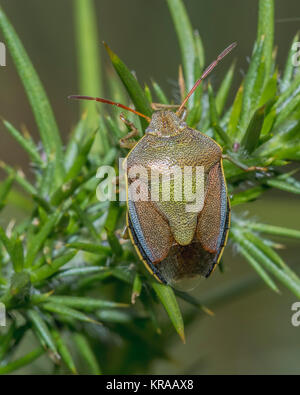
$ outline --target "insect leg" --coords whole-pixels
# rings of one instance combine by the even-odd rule
[[[113,178],[112,183],[113,184],[117,186],[121,185],[120,184],[120,178],[121,177],[117,176]],[[120,189],[118,187],[116,190],[116,193],[120,193]]]
[[[120,146],[123,148],[128,148],[130,149],[134,147],[136,143],[133,139],[132,141],[133,138],[139,135],[139,132],[135,125],[127,119],[126,118],[123,113],[121,113],[120,118],[126,125],[130,127],[131,130],[130,131],[126,136],[121,139],[120,140]]]
[[[228,160],[239,168],[246,172],[256,171],[260,171],[264,172],[268,171],[268,168],[264,167],[255,166],[251,166],[249,167],[238,160],[234,158],[227,154],[222,155],[222,158]]]
[[[121,238],[125,240],[126,240],[130,239],[129,230],[128,231],[128,226],[126,225],[121,234]]]

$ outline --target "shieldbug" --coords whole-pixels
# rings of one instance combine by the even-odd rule
[[[133,199],[131,194],[127,194],[127,226],[131,240],[140,258],[144,263],[146,267],[155,277],[160,282],[173,285],[185,279],[191,279],[199,276],[208,277],[220,261],[227,240],[230,223],[230,204],[228,196],[222,161],[222,148],[212,139],[206,135],[187,126],[185,121],[186,115],[185,105],[190,97],[205,77],[211,72],[221,59],[229,53],[237,44],[233,43],[222,52],[212,64],[207,68],[183,101],[177,108],[176,112],[171,111],[170,106],[157,105],[151,119],[144,115],[119,103],[104,99],[84,96],[71,96],[71,98],[93,100],[118,106],[147,119],[149,123],[144,135],[138,142],[132,142],[132,138],[138,134],[137,128],[122,115],[121,119],[131,128],[131,132],[121,140],[121,145],[131,149],[126,159],[127,170],[127,191],[138,178],[142,188],[146,191],[147,199]],[[161,168],[168,169],[175,166],[182,170],[187,165],[194,169],[198,166],[203,168],[204,183],[202,207],[191,212],[186,210],[186,200],[177,201],[173,198],[165,201],[160,197],[154,201],[150,198],[153,186],[148,180],[130,175],[133,166],[141,166],[146,170],[146,174],[154,170],[164,172]],[[193,173],[188,181],[193,185]],[[243,170],[255,170],[254,166]],[[161,183],[157,183],[158,189],[160,193]]]

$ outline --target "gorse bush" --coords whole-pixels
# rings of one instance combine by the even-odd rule
[[[190,295],[160,284],[147,274],[133,250],[131,243],[122,239],[121,231],[125,223],[126,204],[118,202],[98,202],[95,192],[99,181],[95,176],[100,165],[118,166],[118,158],[127,154],[119,145],[119,139],[126,135],[127,129],[119,120],[120,110],[82,102],[83,115],[64,146],[46,94],[28,55],[4,12],[0,7],[0,28],[24,87],[39,129],[42,151],[28,133],[20,133],[12,123],[4,120],[5,128],[18,142],[29,156],[35,176],[34,182],[30,182],[23,173],[1,162],[1,168],[7,175],[0,186],[0,210],[17,200],[26,201],[27,214],[24,219],[0,229],[0,302],[7,306],[7,327],[0,333],[0,373],[8,373],[29,364],[43,354],[48,354],[55,373],[63,366],[71,372],[108,373],[128,373],[145,372],[155,358],[168,358],[165,347],[169,339],[168,322],[158,323],[157,310],[160,304],[164,307],[176,331],[184,340],[184,323],[192,320],[192,316],[182,317],[177,301],[180,297],[203,312],[209,313],[208,309]],[[274,47],[274,5],[272,0],[260,0],[257,38],[255,42],[248,69],[231,105],[227,103],[235,71],[234,63],[229,69],[216,93],[209,82],[202,83],[188,103],[188,125],[213,137],[223,148],[224,153],[230,154],[236,163],[223,163],[233,210],[230,238],[239,252],[273,291],[278,292],[279,282],[300,298],[300,279],[276,252],[276,244],[269,240],[270,235],[300,238],[300,231],[293,230],[240,217],[234,211],[235,206],[254,200],[272,187],[299,195],[300,184],[284,166],[300,159],[300,71],[292,65],[293,49],[289,52],[284,71],[280,72],[276,65],[276,51]],[[102,96],[96,27],[92,1],[75,0],[74,5],[78,48],[80,93]],[[133,105],[137,111],[151,117],[153,101],[172,104],[157,82],[143,86],[113,51],[107,47],[108,54],[117,73],[109,77],[110,90],[106,96],[121,103]],[[166,0],[178,37],[182,58],[181,88],[184,96],[200,76],[206,64],[201,38],[192,28],[182,0]],[[19,359],[14,356],[24,337],[34,334],[31,351]],[[143,135],[147,121],[128,114]],[[268,167],[266,172],[245,172],[240,168],[250,166]]]

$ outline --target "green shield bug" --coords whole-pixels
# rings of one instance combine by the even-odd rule
[[[121,104],[106,99],[83,96],[71,96],[71,98],[93,100],[118,106],[147,119],[149,123],[144,135],[138,142],[132,142],[132,138],[139,133],[134,125],[121,116],[122,120],[131,128],[130,134],[121,140],[121,146],[131,149],[125,160],[127,180],[127,227],[132,242],[141,260],[159,282],[174,285],[183,280],[190,279],[200,276],[208,278],[220,260],[227,240],[230,223],[230,207],[223,167],[222,158],[231,159],[222,155],[222,148],[212,139],[206,135],[187,126],[185,122],[187,101],[205,77],[211,72],[221,59],[229,53],[237,44],[233,43],[222,52],[197,81],[180,106],[176,106],[176,112],[171,111],[171,106],[155,105],[156,110],[150,118]],[[202,204],[194,210],[187,210],[187,199],[182,194],[182,190],[188,183],[194,191],[197,184],[197,167],[202,169],[203,186],[199,195]],[[181,181],[179,199],[174,198],[178,185],[174,173],[170,172],[170,168],[179,170]],[[165,179],[171,191],[166,200],[162,195]],[[138,182],[139,191],[133,199],[132,187]],[[153,183],[153,172],[160,175]],[[187,167],[193,170],[187,174],[183,170]],[[256,168],[244,168],[244,170],[255,170]],[[155,189],[156,199],[152,198]]]

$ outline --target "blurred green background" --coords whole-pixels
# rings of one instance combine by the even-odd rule
[[[214,317],[201,316],[186,330],[187,344],[183,346],[176,337],[169,351],[174,363],[154,362],[152,373],[251,373],[300,374],[300,327],[294,328],[291,324],[291,304],[297,300],[285,289],[280,296],[273,293],[258,281],[258,287],[216,308]],[[1,4],[9,16],[32,60],[50,97],[60,129],[66,137],[78,119],[78,104],[68,102],[67,96],[74,93],[89,94],[78,90],[75,38],[72,9],[72,0],[26,0],[2,0]],[[103,39],[135,71],[141,82],[150,82],[152,77],[159,82],[170,97],[178,97],[177,78],[180,55],[174,28],[164,0],[96,0],[99,35],[99,49],[103,56],[103,67],[109,69],[109,63],[102,47]],[[253,0],[213,0],[209,2],[202,0],[187,0],[185,3],[193,25],[199,30],[205,46],[207,62],[212,61],[219,52],[233,41],[238,41],[239,45],[233,56],[237,58],[238,65],[235,78],[236,89],[247,66],[247,58],[251,53],[256,34],[257,12],[257,2]],[[8,53],[6,67],[0,68],[1,89],[0,98],[0,114],[18,126],[24,124],[37,140],[37,131],[30,108],[20,81]],[[275,223],[292,228],[300,228],[299,199],[282,192],[270,192],[261,199],[242,208],[245,216],[252,215],[266,223]],[[193,293],[201,300],[209,294],[221,291],[243,279],[252,281],[256,276],[248,264],[236,257],[229,245],[224,253],[225,274],[218,272],[207,281],[203,281]],[[275,41],[278,46],[278,65],[283,66],[291,41],[300,24],[300,0],[276,0],[275,32]],[[0,159],[14,165],[18,165],[29,175],[30,171],[25,154],[0,125]],[[286,262],[296,269],[299,265],[299,243],[290,241],[281,252]],[[232,60],[227,58],[210,79],[214,86],[218,86]],[[47,373],[47,366],[38,361],[30,367],[34,373]],[[5,213],[10,218],[22,213]],[[1,217],[0,223],[7,222],[8,218]]]

